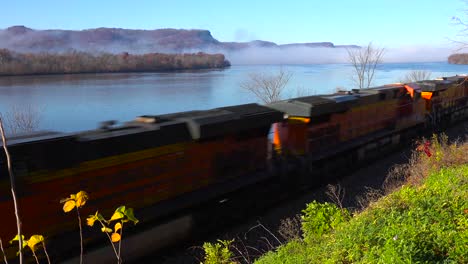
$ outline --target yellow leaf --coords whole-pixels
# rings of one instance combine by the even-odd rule
[[[95,221],[97,220],[97,217],[94,215],[92,215],[88,217],[87,220],[87,225],[89,226],[93,226]]]
[[[111,233],[112,231],[112,229],[107,227],[102,227],[101,230],[102,232]]]
[[[65,212],[69,212],[74,209],[76,204],[74,200],[69,200],[66,202],[65,203],[63,207],[63,211]]]
[[[41,235],[34,235],[30,237],[30,238],[27,242],[28,247],[33,251],[35,251],[37,247],[37,245],[43,242],[44,241],[44,237]]]
[[[84,191],[81,191],[76,194],[76,206],[79,208],[83,206],[89,198],[88,194]]]
[[[22,240],[21,238],[22,242],[22,246],[23,248],[27,246],[27,241],[25,239],[24,235],[21,236]],[[11,244],[15,241],[19,241],[19,236],[17,235],[10,241],[10,245]]]
[[[124,218],[124,214],[122,212],[116,211],[115,211],[110,220],[110,221],[117,220]]]
[[[119,242],[121,238],[120,234],[116,233],[113,233],[111,237],[113,243],[114,242]]]
[[[122,228],[122,224],[119,222],[115,224],[114,231],[116,232]]]
[[[60,203],[64,203],[70,200],[72,200],[76,201],[76,196],[75,194],[71,194],[70,197],[65,198],[60,200]]]

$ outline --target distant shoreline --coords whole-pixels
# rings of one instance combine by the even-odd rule
[[[226,60],[224,54],[207,54],[203,52],[187,54],[167,54],[159,53],[135,54],[124,53],[118,54],[103,53],[97,54],[75,51],[64,53],[19,53],[4,49],[0,49],[0,76],[28,76],[51,75],[80,74],[115,73],[137,73],[172,72],[190,70],[213,69],[221,69],[231,66],[230,62]]]
[[[194,72],[206,70],[221,70],[226,69],[231,67],[231,65],[227,65],[229,66],[220,67],[198,68],[176,69],[165,70],[143,71],[112,71],[90,72],[70,72],[42,73],[23,74],[9,75],[5,75],[0,72],[0,78],[5,77],[26,77],[45,76],[49,76],[72,75],[81,75],[104,74],[123,74],[146,73],[173,73]]]
[[[449,64],[453,64],[466,65],[468,64],[468,53],[457,53],[449,56],[447,61],[448,61]]]

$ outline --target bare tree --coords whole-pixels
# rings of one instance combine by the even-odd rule
[[[465,17],[462,17],[455,16],[451,18],[454,21],[455,27],[456,25],[459,29],[458,33],[452,41],[453,43],[457,44],[458,48],[456,49],[459,51],[464,49],[468,47],[468,22]],[[463,15],[466,16],[467,13],[468,15],[468,10],[466,6],[468,6],[468,0],[464,0],[465,9],[463,11]]]
[[[284,93],[286,87],[292,76],[292,72],[286,71],[284,69],[280,69],[277,73],[273,74],[257,73],[253,73],[249,74],[249,79],[245,81],[240,84],[241,88],[242,88],[252,93],[261,101],[265,104],[281,100]]]
[[[353,72],[352,79],[355,83],[359,89],[365,88],[369,88],[371,86],[377,66],[382,63],[382,59],[385,49],[376,47],[370,42],[367,46],[356,49],[347,49],[349,61],[353,67]]]
[[[5,112],[4,117],[7,129],[10,133],[14,135],[19,133],[23,133],[32,132],[38,129],[40,121],[41,108],[30,105],[26,105],[22,106],[13,105],[9,111]]]
[[[402,80],[399,81],[402,83],[410,83],[420,81],[427,80],[431,79],[431,75],[432,75],[431,71],[423,70],[412,70],[405,75]]]

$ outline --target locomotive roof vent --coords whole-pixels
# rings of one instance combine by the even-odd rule
[[[336,94],[341,95],[350,95],[354,92],[346,90],[345,90],[338,89],[340,90],[337,90]]]
[[[99,129],[106,130],[112,129],[115,124],[117,124],[117,121],[115,120],[107,120],[109,121],[104,121],[99,123]]]
[[[136,122],[143,123],[152,124],[157,123],[161,123],[168,120],[161,117],[162,116],[150,115],[141,115],[143,116],[138,116],[135,120]]]

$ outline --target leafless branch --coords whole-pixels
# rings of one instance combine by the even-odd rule
[[[279,244],[280,245],[282,245],[282,242],[268,229],[262,224],[259,222],[258,221],[257,225],[254,226],[249,229],[246,233],[246,234],[255,229],[260,227],[261,228],[271,235]]]
[[[263,73],[253,73],[249,74],[249,79],[245,81],[240,84],[241,88],[242,88],[254,94],[258,99],[264,103],[269,103],[281,100],[286,87],[292,76],[292,72],[286,71],[284,69],[280,69],[276,74],[271,75]]]
[[[3,244],[1,238],[0,239],[0,249],[2,252],[4,258],[4,262],[7,264],[8,264],[7,258],[5,252],[4,247],[3,249]]]
[[[341,187],[341,186],[339,183],[335,185],[329,184],[327,185],[327,189],[326,193],[327,195],[332,201],[334,203],[338,206],[339,206],[342,211],[343,209],[343,202],[345,195],[345,189]]]
[[[236,246],[232,246],[232,247],[245,262],[246,263],[252,263],[250,259],[250,257],[247,250],[246,249],[244,244],[243,243],[241,244],[245,247],[244,248],[243,250],[239,250]]]
[[[427,80],[431,79],[431,75],[432,75],[431,71],[423,70],[413,70],[409,72],[408,72],[400,82],[403,83],[410,83],[420,81]]]
[[[16,220],[19,245],[19,260],[20,264],[24,263],[23,262],[23,253],[22,255],[23,244],[21,228],[21,223],[18,205],[17,201],[15,181],[11,163],[11,159],[9,153],[7,145],[7,140],[5,136],[2,118],[0,116],[0,131],[2,138],[3,146],[5,154],[7,161],[7,165],[10,178],[11,191],[14,205]]]
[[[38,129],[40,121],[41,108],[30,105],[17,106],[17,105],[11,107],[11,109],[5,113],[6,125],[8,132],[14,135],[19,133],[23,133],[32,132]]]
[[[353,72],[352,79],[355,83],[359,89],[365,88],[369,88],[372,84],[377,66],[382,63],[382,59],[384,54],[385,48],[375,48],[371,41],[366,47],[355,49],[347,49],[349,61],[353,68]]]
[[[462,49],[468,48],[468,39],[467,41],[468,35],[468,22],[466,22],[465,17],[461,18],[457,16],[453,16],[452,19],[453,23],[459,30],[457,34],[454,39],[451,39],[452,42],[458,46],[456,50],[459,51],[464,50]],[[466,8],[462,10],[464,17],[468,13],[468,9]],[[464,1],[465,6],[468,6],[468,1],[464,0],[463,3]]]

